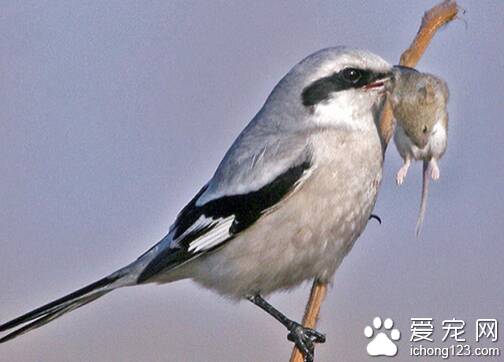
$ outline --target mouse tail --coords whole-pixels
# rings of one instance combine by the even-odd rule
[[[422,189],[420,207],[415,231],[417,237],[419,236],[421,231],[426,211],[427,203],[428,192],[429,180],[429,172],[430,166],[429,168],[430,163],[427,159],[423,161],[422,185]]]

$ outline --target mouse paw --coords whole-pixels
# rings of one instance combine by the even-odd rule
[[[402,185],[406,176],[408,171],[408,168],[405,164],[404,166],[400,168],[396,175],[396,181],[397,185]]]
[[[438,180],[440,176],[440,171],[436,161],[431,161],[430,166],[431,170],[430,171],[430,175],[433,180]]]

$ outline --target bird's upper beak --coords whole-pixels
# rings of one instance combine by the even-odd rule
[[[392,72],[395,73],[415,72],[417,73],[419,71],[414,68],[406,66],[400,65],[394,65],[392,68]]]
[[[393,82],[394,75],[393,71],[389,71],[391,72],[375,73],[373,77],[369,83],[364,86],[364,90],[388,90],[391,86],[392,80]]]

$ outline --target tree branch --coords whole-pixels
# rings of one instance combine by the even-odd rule
[[[424,14],[420,28],[410,47],[401,55],[400,60],[401,65],[412,67],[416,65],[430,43],[437,30],[454,19],[455,19],[458,13],[458,8],[456,1],[446,0],[432,8]],[[310,328],[315,328],[321,307],[327,291],[327,285],[315,280],[313,284],[303,319],[303,325]],[[390,102],[386,101],[382,115],[380,125],[380,132],[386,146],[389,142],[392,136],[394,128],[394,124]],[[303,356],[295,346],[291,355],[290,362],[303,362]]]
[[[436,32],[443,26],[455,19],[458,13],[458,8],[456,1],[446,0],[432,8],[423,15],[421,26],[409,48],[403,52],[400,58],[400,65],[411,67],[415,67],[431,41]],[[380,132],[386,148],[393,134],[394,129],[394,125],[391,106],[387,99],[382,115],[380,125]]]
[[[302,322],[303,326],[310,328],[315,328],[317,323],[320,310],[321,306],[326,295],[327,289],[327,284],[322,283],[316,280],[313,283],[309,299],[305,309],[305,313]],[[301,352],[295,346],[291,355],[290,362],[303,362],[303,356]]]

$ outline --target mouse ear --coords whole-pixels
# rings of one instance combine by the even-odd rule
[[[435,100],[435,90],[432,84],[428,83],[423,86],[424,87],[419,88],[419,93],[423,98],[425,103],[428,104],[433,103]]]

